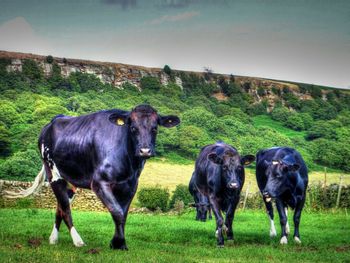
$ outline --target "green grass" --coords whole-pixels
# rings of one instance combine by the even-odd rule
[[[274,129],[278,132],[283,134],[289,137],[295,137],[304,138],[306,134],[306,132],[304,131],[296,131],[283,126],[281,123],[271,119],[269,116],[265,115],[259,115],[252,118],[254,126],[257,127],[266,126]]]
[[[54,211],[46,210],[20,210],[0,209],[0,262],[167,262],[302,262],[344,262],[350,260],[350,218],[343,212],[313,213],[302,213],[301,233],[302,245],[295,245],[290,237],[289,244],[285,246],[279,245],[279,237],[271,240],[268,235],[269,225],[266,215],[263,211],[238,211],[235,220],[235,242],[226,242],[225,248],[221,249],[216,247],[214,220],[205,223],[201,223],[194,220],[194,212],[192,211],[181,216],[174,215],[130,214],[126,227],[126,235],[129,251],[112,251],[108,245],[114,231],[112,220],[108,213],[79,212],[73,210],[73,216],[76,228],[87,245],[81,248],[75,248],[65,226],[62,226],[58,245],[48,245],[48,241],[54,218]],[[42,243],[35,248],[27,243],[31,239],[37,239]],[[87,252],[93,248],[99,253],[93,254]],[[281,230],[276,222],[277,231]]]

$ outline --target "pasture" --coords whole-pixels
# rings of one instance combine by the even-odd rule
[[[266,214],[262,211],[247,211],[238,210],[234,223],[235,241],[225,242],[225,248],[216,248],[214,219],[205,223],[195,221],[193,210],[180,215],[158,214],[130,214],[126,226],[126,235],[129,251],[114,251],[109,248],[109,244],[114,228],[110,214],[102,212],[98,213],[73,211],[75,226],[87,245],[80,248],[75,248],[72,243],[66,227],[62,225],[58,245],[49,245],[48,241],[54,218],[54,211],[48,210],[24,209],[18,210],[0,209],[0,262],[147,262],[294,262],[349,262],[350,256],[350,217],[342,211],[322,213],[306,213],[302,214],[301,231],[301,238],[303,243],[299,245],[294,244],[290,236],[288,245],[283,246],[279,245],[279,238],[272,239],[268,236],[269,230],[269,224]],[[275,224],[279,235],[280,229],[277,216]]]
[[[171,191],[175,189],[176,185],[181,184],[188,185],[194,169],[194,163],[190,164],[171,164],[166,162],[154,161],[148,161],[146,164],[144,169],[141,174],[140,179],[139,188],[143,186],[150,186],[159,185],[167,188]],[[250,181],[251,185],[250,188],[250,192],[257,192],[258,188],[256,182],[255,173],[255,169],[250,168],[246,169],[246,180],[243,189],[244,192]],[[339,179],[342,174],[343,176],[343,184],[350,184],[350,175],[338,172],[327,172],[327,184],[339,183]],[[324,172],[320,171],[313,171],[309,173],[309,184],[315,184],[324,182]]]

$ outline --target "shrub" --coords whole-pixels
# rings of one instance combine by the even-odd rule
[[[169,205],[170,208],[174,208],[175,203],[181,201],[182,201],[185,206],[189,204],[189,203],[193,201],[193,199],[190,193],[189,192],[188,186],[181,184],[179,185],[177,185],[171,198]]]
[[[158,78],[150,76],[146,76],[146,77],[141,78],[140,82],[140,86],[142,90],[148,90],[155,91],[159,91],[161,87],[161,85]]]
[[[303,130],[305,126],[304,125],[303,119],[298,115],[300,114],[295,113],[291,115],[290,115],[286,121],[284,125],[294,130],[299,131]]]
[[[288,108],[284,107],[277,107],[279,108],[274,108],[272,112],[271,111],[271,116],[273,120],[279,121],[283,123],[287,121],[288,117],[292,114],[291,113]]]
[[[138,200],[140,204],[141,207],[145,207],[150,210],[153,211],[160,209],[163,211],[166,211],[169,198],[169,193],[167,189],[162,188],[159,186],[156,186],[152,187],[146,187],[141,189],[138,193]]]
[[[32,180],[38,173],[40,169],[41,165],[39,154],[34,150],[30,149],[24,152],[17,152],[0,165],[0,178],[5,179],[10,179],[14,177],[19,178],[23,180]]]
[[[40,80],[42,77],[42,71],[41,69],[35,61],[30,59],[25,59],[23,63],[22,70],[23,74],[29,79],[33,81],[36,80]]]

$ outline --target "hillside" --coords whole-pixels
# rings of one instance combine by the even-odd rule
[[[41,129],[55,115],[62,114],[75,116],[110,108],[118,108],[128,110],[138,104],[144,103],[151,104],[162,114],[177,114],[181,119],[181,125],[173,129],[160,129],[157,141],[157,158],[163,161],[175,163],[192,164],[202,146],[220,140],[235,146],[241,154],[254,154],[260,149],[275,146],[291,146],[300,151],[307,163],[310,170],[323,170],[324,166],[335,170],[350,171],[350,151],[348,147],[350,140],[350,95],[348,91],[310,85],[257,78],[216,74],[209,71],[203,72],[189,72],[173,70],[167,66],[161,69],[119,64],[40,56],[20,53],[0,52],[0,178],[30,180],[35,176],[40,167],[40,159],[37,150],[37,139]]]

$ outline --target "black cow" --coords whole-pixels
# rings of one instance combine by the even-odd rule
[[[236,207],[239,202],[240,194],[245,180],[244,165],[247,165],[254,161],[255,157],[252,155],[248,155],[241,157],[235,148],[222,142],[217,142],[217,143],[203,147],[196,161],[194,174],[193,175],[193,180],[199,191],[209,198],[210,204],[216,219],[216,231],[217,243],[219,247],[223,247],[224,243],[223,232],[227,232],[227,238],[232,241],[233,235],[232,224]],[[225,225],[221,211],[226,212]]]
[[[43,168],[37,177],[34,186],[25,192],[18,194],[23,196],[33,192],[43,183],[46,174],[58,202],[54,227],[49,240],[51,244],[57,243],[59,229],[62,218],[68,227],[75,246],[85,245],[73,225],[70,207],[70,200],[73,196],[76,187],[92,189],[111,213],[115,226],[115,233],[110,245],[112,249],[127,249],[124,233],[125,225],[129,207],[137,189],[139,176],[147,159],[155,154],[155,144],[158,126],[163,126],[169,128],[177,125],[181,122],[177,116],[160,116],[155,109],[147,105],[139,105],[130,112],[115,109],[98,112],[79,117],[59,116],[55,118],[43,128],[38,142],[43,162]]]
[[[209,219],[212,219],[211,209],[208,197],[202,194],[197,188],[194,182],[194,174],[193,172],[189,185],[189,191],[191,195],[192,195],[194,199],[194,203],[192,206],[196,208],[196,220],[201,220],[199,221],[205,222],[207,218],[207,214],[209,214]]]
[[[258,152],[256,158],[257,162],[256,173],[257,182],[265,203],[270,221],[270,236],[272,237],[276,236],[276,231],[273,219],[274,219],[273,210],[271,199],[275,199],[277,208],[279,215],[282,230],[280,244],[288,244],[287,236],[290,231],[287,219],[288,206],[295,210],[294,215],[294,239],[296,243],[300,243],[299,227],[301,214],[305,202],[307,183],[308,185],[308,173],[307,168],[303,159],[299,152],[294,149],[286,147],[276,147],[268,149],[262,150]]]

